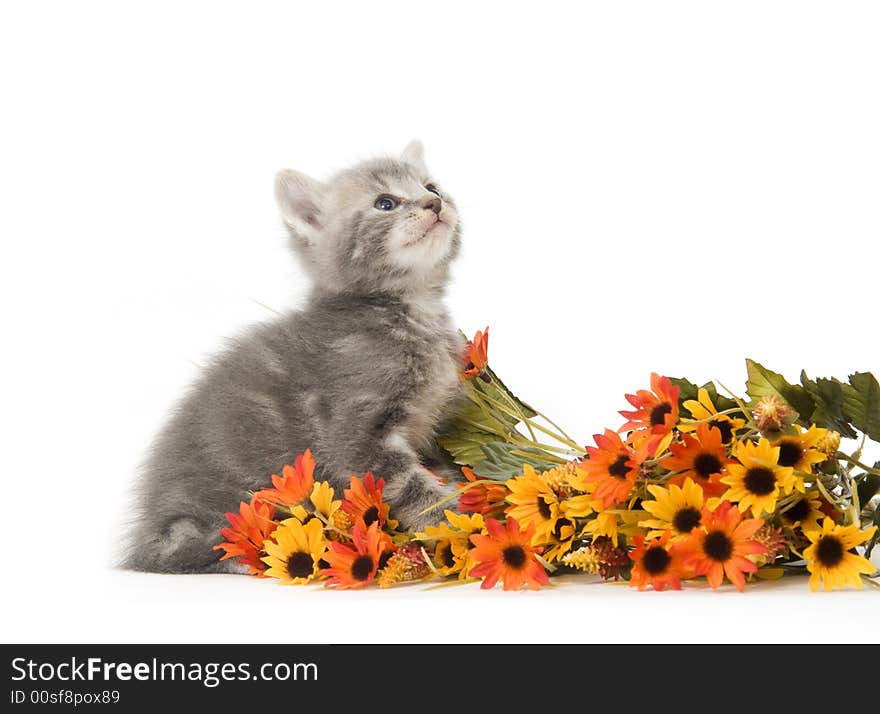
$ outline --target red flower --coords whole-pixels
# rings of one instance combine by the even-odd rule
[[[603,508],[609,508],[612,504],[624,502],[632,491],[639,470],[640,458],[628,445],[623,442],[618,434],[607,428],[604,435],[594,434],[596,447],[586,447],[587,457],[577,465],[582,481],[588,485],[593,485],[592,494],[603,502]]]
[[[672,443],[669,448],[672,455],[662,462],[663,467],[671,471],[681,471],[667,482],[681,487],[689,476],[700,486],[707,497],[720,496],[727,491],[727,485],[720,482],[721,475],[725,473],[728,464],[733,463],[727,456],[726,448],[722,442],[722,433],[720,429],[701,423],[696,429],[696,437],[685,433],[681,435],[683,443]]]
[[[362,518],[365,526],[369,526],[377,521],[380,527],[384,526],[388,518],[389,506],[383,502],[383,491],[385,483],[383,478],[376,480],[372,472],[367,472],[362,480],[355,476],[351,475],[350,488],[344,490],[344,500],[340,508],[356,522]]]
[[[536,590],[549,582],[548,575],[542,564],[537,560],[536,555],[541,550],[531,547],[531,540],[534,534],[534,526],[521,530],[515,518],[508,517],[504,525],[494,518],[487,518],[485,524],[488,535],[473,534],[469,538],[475,547],[471,551],[470,555],[477,564],[470,569],[470,576],[483,577],[481,589],[489,589],[495,586],[500,578],[503,582],[503,590],[519,590],[524,584],[530,589]]]
[[[671,384],[669,379],[652,372],[651,379],[651,391],[643,390],[638,390],[635,395],[630,394],[624,395],[630,404],[635,407],[635,411],[620,411],[619,413],[628,420],[618,431],[623,432],[629,430],[648,430],[651,434],[664,435],[672,431],[678,420],[679,408],[678,404],[680,388]]]
[[[745,556],[768,552],[766,547],[752,538],[765,523],[761,518],[742,519],[738,509],[728,501],[722,501],[714,511],[703,509],[702,526],[694,529],[688,539],[681,544],[679,552],[685,565],[694,569],[696,575],[705,575],[713,589],[722,583],[724,575],[742,592],[745,585],[744,573],[755,573],[758,566]]]
[[[465,366],[463,370],[463,375],[466,380],[479,376],[488,363],[488,353],[489,327],[487,326],[483,332],[477,331],[473,340],[467,342],[465,353]]]
[[[682,589],[680,579],[685,576],[684,570],[677,552],[667,546],[671,533],[667,531],[659,538],[654,538],[646,544],[644,536],[637,536],[633,539],[637,548],[628,555],[635,562],[631,573],[630,586],[637,586],[639,590],[643,590],[650,584],[655,591],[663,591],[667,585],[676,590]]]
[[[359,520],[352,529],[352,546],[332,541],[328,543],[329,551],[323,555],[330,567],[322,570],[322,575],[329,578],[325,585],[346,589],[360,588],[369,584],[374,578],[378,569],[383,552],[391,548],[390,539],[380,529],[378,522],[373,522],[368,528]]]
[[[476,476],[471,468],[464,466],[460,467],[467,480],[467,484],[455,484],[461,491],[458,496],[459,502],[459,510],[466,513],[468,512],[479,513],[483,515],[499,515],[503,511],[505,499],[509,492],[505,484],[500,482],[493,482],[488,480],[482,483],[478,483],[480,479]],[[477,483],[477,485],[468,486],[472,483]]]
[[[250,505],[240,501],[239,514],[230,511],[224,515],[232,528],[221,528],[220,533],[227,541],[214,546],[214,550],[222,549],[226,552],[219,560],[237,557],[240,562],[248,566],[249,574],[262,576],[267,567],[260,559],[264,553],[262,549],[264,541],[271,536],[278,524],[274,519],[274,508],[271,503],[259,502],[255,496]]]
[[[283,466],[281,478],[275,474],[270,477],[275,488],[257,491],[255,497],[265,502],[284,505],[289,507],[299,504],[311,493],[314,483],[314,477],[315,461],[310,450],[308,448],[304,453],[297,456],[293,466],[287,465]]]

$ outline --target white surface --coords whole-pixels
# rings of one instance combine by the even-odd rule
[[[880,369],[876,323],[880,178],[879,9],[875,3],[442,3],[147,3],[5,3],[0,10],[0,92],[0,203],[3,408],[4,552],[2,638],[11,641],[475,641],[773,641],[880,640],[877,591],[810,596],[803,581],[738,592],[634,593],[624,587],[568,585],[537,595],[458,589],[344,594],[287,589],[245,578],[144,576],[110,571],[133,473],[168,408],[224,336],[300,301],[306,287],[285,246],[271,191],[272,175],[283,166],[322,175],[377,151],[398,151],[415,135],[426,142],[428,163],[458,200],[465,225],[465,247],[449,297],[453,315],[466,332],[492,324],[491,364],[512,387],[586,442],[592,433],[618,426],[624,393],[647,385],[651,370],[742,388],[746,355],[795,379],[802,366],[812,377]]]

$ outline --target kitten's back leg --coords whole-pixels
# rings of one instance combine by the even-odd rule
[[[243,573],[248,570],[233,560],[220,561],[221,553],[212,548],[222,540],[219,534],[219,527],[215,524],[209,524],[184,514],[171,515],[161,524],[142,523],[135,529],[129,552],[123,563],[124,568],[138,571],[168,573]]]

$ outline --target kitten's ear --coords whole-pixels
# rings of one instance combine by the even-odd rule
[[[422,142],[418,140],[413,140],[406,146],[401,155],[401,160],[417,168],[422,174],[427,175],[428,173],[424,158],[424,148]]]
[[[322,228],[322,207],[325,191],[323,184],[297,171],[286,169],[278,172],[275,177],[275,197],[285,223],[307,244],[315,238]]]

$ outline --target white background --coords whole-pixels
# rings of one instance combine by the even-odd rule
[[[286,246],[270,189],[274,171],[288,166],[321,176],[374,153],[397,152],[413,137],[424,139],[429,164],[460,204],[466,242],[448,298],[455,320],[467,332],[492,324],[491,363],[512,387],[588,443],[591,434],[619,424],[624,393],[647,385],[651,370],[743,387],[747,355],[795,379],[803,366],[811,376],[845,376],[856,369],[880,372],[877,308],[880,167],[880,12],[875,2],[579,3],[546,2],[172,3],[152,2],[4,3],[0,12],[0,210],[2,317],[3,639],[10,641],[549,641],[554,642],[879,640],[877,591],[811,595],[803,579],[751,589],[655,594],[570,579],[543,593],[482,593],[475,587],[342,593],[290,588],[239,576],[142,576],[111,569],[136,468],[166,411],[224,336],[300,302],[307,287]]]

